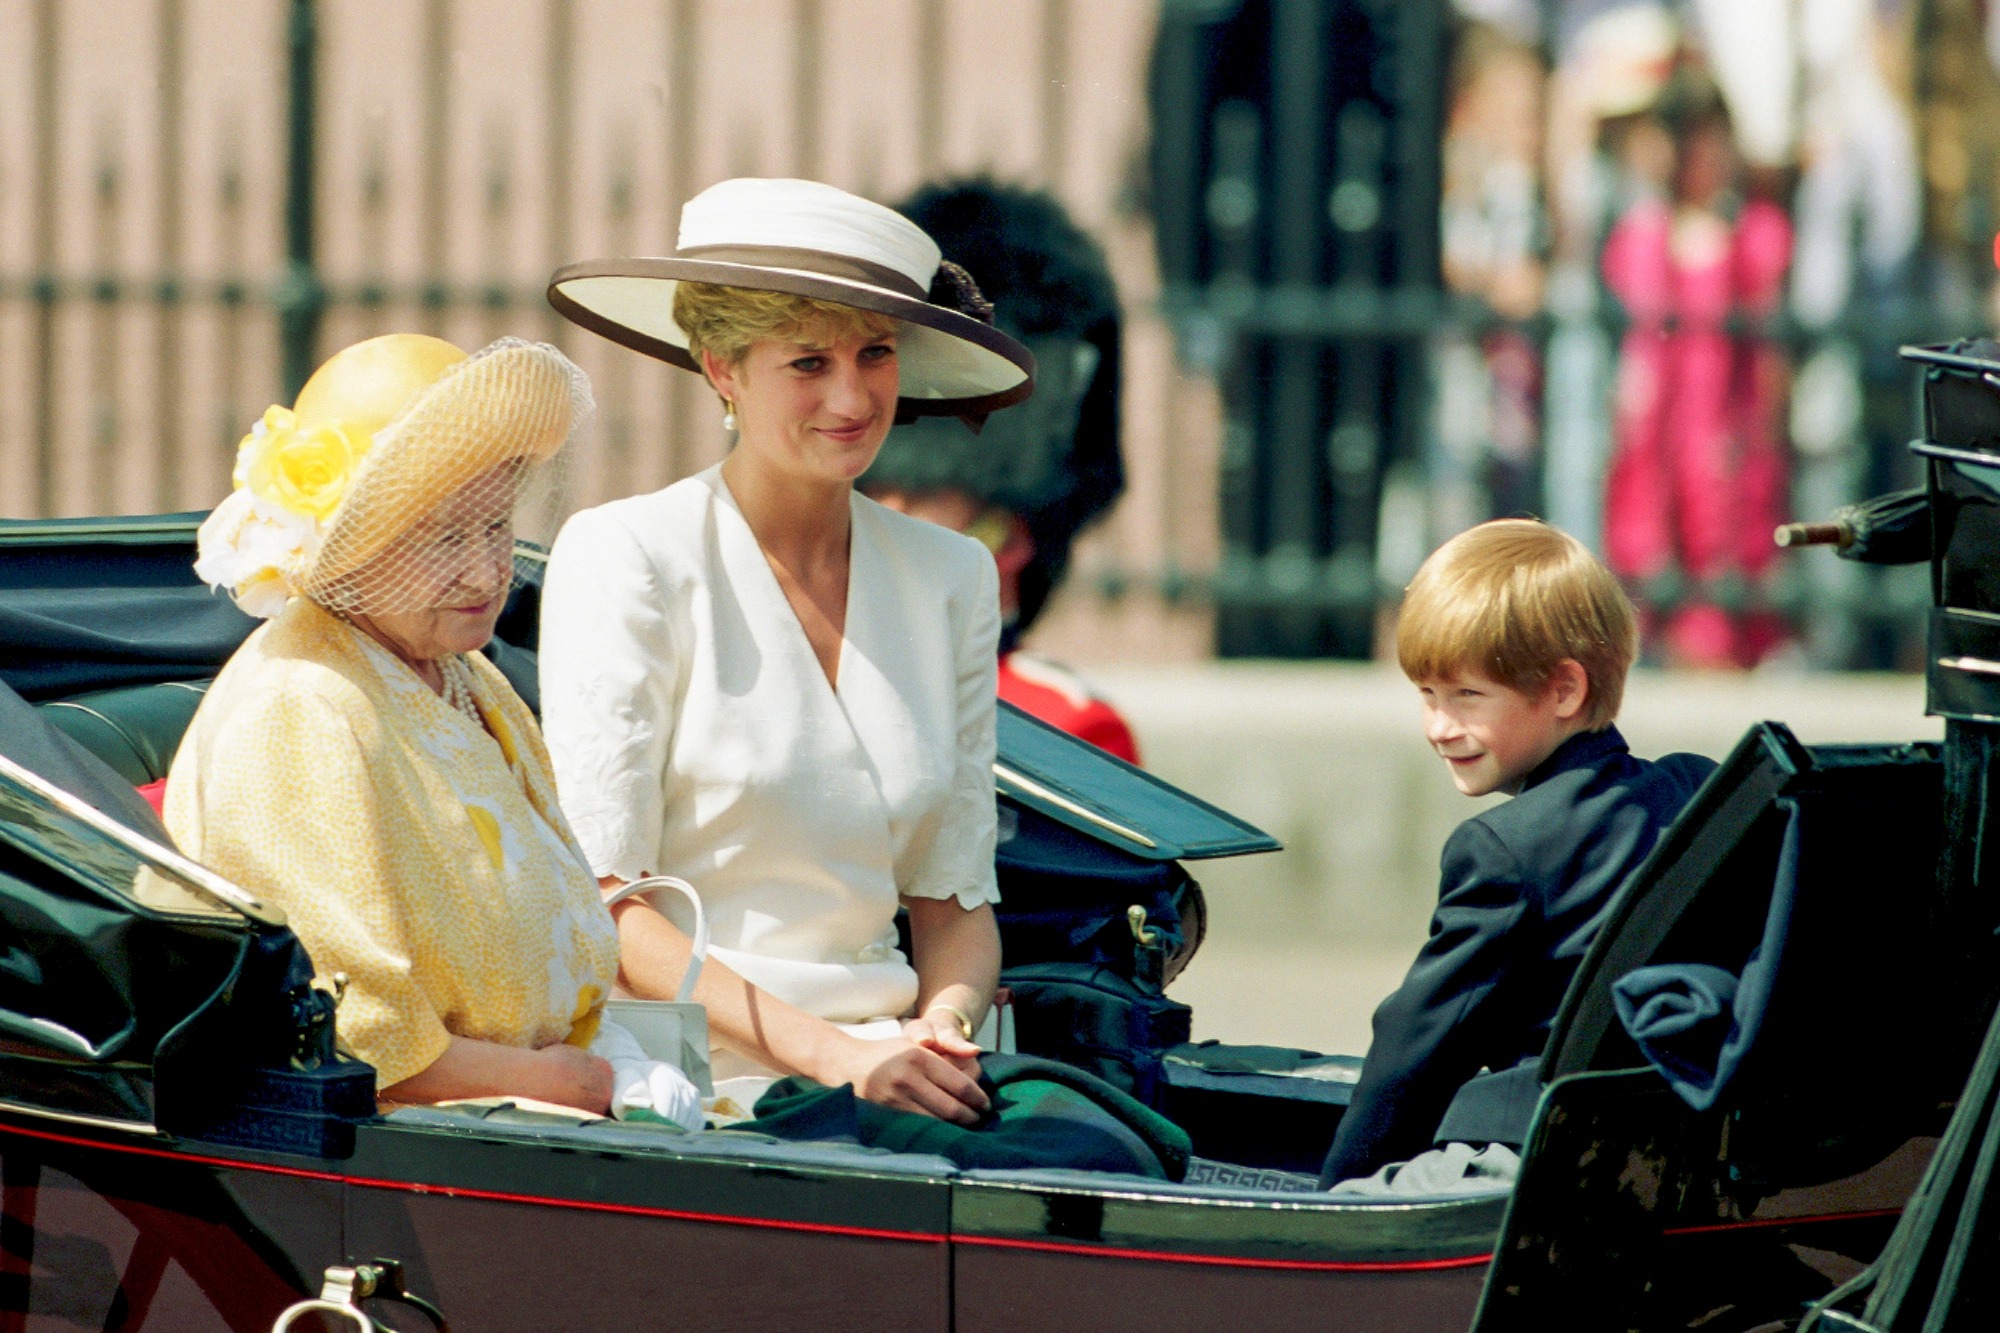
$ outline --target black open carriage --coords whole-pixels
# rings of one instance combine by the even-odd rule
[[[1322,1156],[1359,1062],[1295,1051],[1218,1049],[1189,1043],[1189,1012],[1162,991],[1200,942],[1202,899],[1182,862],[1274,847],[1256,829],[1004,707],[995,793],[1001,807],[1002,930],[1018,1045],[1105,1075],[1183,1122],[1210,1163],[1202,1184],[1093,1173],[965,1171],[940,1158],[716,1132],[697,1135],[511,1109],[406,1109],[376,1116],[369,1071],[330,1060],[324,1000],[290,932],[251,898],[13,767],[0,772],[0,1327],[264,1328],[334,1269],[381,1259],[460,1328],[610,1328],[669,1320],[760,1327],[807,1320],[824,1328],[1211,1327],[1254,1307],[1275,1327],[1321,1327],[1327,1308],[1353,1307],[1365,1328],[1462,1328],[1471,1314],[1504,1202],[1498,1198],[1385,1210],[1280,1190]],[[194,517],[11,524],[0,528],[0,629],[14,644],[5,672],[39,714],[138,786],[162,777],[203,684],[251,625],[189,576]],[[493,657],[531,691],[530,605],[504,619]],[[399,1327],[423,1328],[422,1317],[378,1299],[370,1310]]]
[[[1993,1132],[1992,1052],[1949,1134],[1946,1125],[1991,1007],[1992,855],[1983,855],[1994,708],[1970,715],[1934,682],[1951,722],[1945,746],[1805,747],[1774,723],[1749,734],[1618,897],[1567,999],[1543,1066],[1547,1087],[1514,1195],[1362,1204],[1295,1189],[1329,1142],[1358,1061],[1296,1052],[1196,1047],[1164,986],[1199,941],[1200,899],[1181,862],[1272,845],[1243,823],[1014,713],[1004,715],[995,790],[1002,809],[1003,932],[1021,1047],[1083,1064],[1134,1091],[1189,1128],[1204,1166],[1195,1184],[1086,1172],[961,1170],[944,1159],[714,1131],[695,1135],[509,1109],[416,1109],[376,1115],[366,1075],[329,1058],[325,1007],[294,940],[247,896],[12,768],[0,773],[0,1328],[267,1329],[288,1304],[372,1265],[380,1294],[363,1305],[387,1326],[422,1329],[427,1316],[388,1297],[398,1285],[466,1330],[698,1325],[948,1329],[1612,1329],[1789,1327],[1878,1261],[1935,1272],[1939,1218],[1977,1215],[1990,1251]],[[6,675],[134,783],[160,775],[200,684],[247,626],[189,582],[190,519],[20,524],[0,529],[0,628],[14,637]],[[1636,1044],[1615,1010],[1619,979],[1652,965],[1721,968],[1757,997],[1713,1106],[1693,1110]],[[1950,632],[2000,623],[1998,603],[1940,614]],[[1942,1133],[1932,1180],[1903,1215]]]

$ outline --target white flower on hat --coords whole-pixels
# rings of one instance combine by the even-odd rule
[[[198,529],[195,572],[204,582],[227,590],[245,613],[265,619],[276,617],[296,590],[291,580],[319,544],[323,527],[317,519],[256,495],[246,487],[237,489],[213,511]]]

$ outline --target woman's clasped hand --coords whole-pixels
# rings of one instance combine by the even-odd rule
[[[454,1036],[444,1053],[424,1069],[384,1091],[387,1099],[410,1103],[432,1103],[486,1095],[500,1089],[519,1096],[601,1114],[610,1114],[614,1084],[613,1066],[608,1060],[580,1047],[561,1042],[542,1048],[525,1048]]]
[[[852,1084],[858,1096],[897,1109],[916,1111],[967,1125],[978,1122],[990,1108],[990,1100],[979,1084],[978,1048],[961,1037],[956,1039],[956,1050],[912,1035],[882,1040],[849,1039],[854,1048],[829,1061],[820,1082]],[[921,1026],[914,1020],[905,1028],[906,1035]]]

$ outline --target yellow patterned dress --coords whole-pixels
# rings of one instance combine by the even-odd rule
[[[562,1041],[588,1046],[618,967],[617,933],[557,804],[550,764],[532,715],[497,670],[475,653],[454,668],[469,682],[484,728],[446,703],[403,664],[349,625],[309,601],[295,598],[280,616],[251,635],[215,680],[174,760],[167,787],[166,821],[181,850],[286,911],[325,985],[337,971],[349,979],[336,1019],[342,1048],[375,1066],[382,1089],[420,1072],[442,1056],[452,1035],[535,1049]]]

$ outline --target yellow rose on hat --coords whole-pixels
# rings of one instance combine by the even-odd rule
[[[253,495],[293,512],[324,522],[329,519],[347,493],[359,465],[372,443],[372,434],[336,420],[301,428],[294,412],[273,405],[240,444],[234,480]]]

